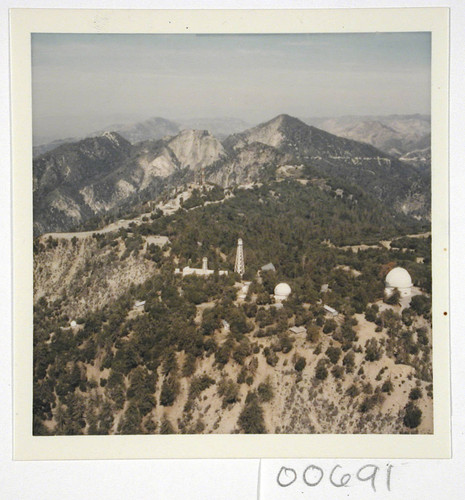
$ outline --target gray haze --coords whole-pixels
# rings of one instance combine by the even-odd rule
[[[34,34],[32,38],[33,104],[34,143],[40,143],[60,138],[81,136],[114,123],[126,123],[157,116],[173,120],[206,117],[235,117],[255,124],[283,113],[301,117],[430,113],[430,81],[431,61],[429,33],[385,33],[381,34],[202,35],[104,35]]]

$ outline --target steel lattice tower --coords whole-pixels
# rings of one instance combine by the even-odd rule
[[[241,238],[238,238],[238,243],[236,255],[235,266],[234,271],[240,275],[242,280],[243,275],[245,272],[245,267],[243,251],[243,242]]]

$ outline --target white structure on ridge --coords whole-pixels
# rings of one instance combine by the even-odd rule
[[[238,238],[238,243],[236,255],[235,266],[234,271],[240,275],[242,281],[242,278],[245,272],[245,266],[243,252],[243,242],[241,238]]]
[[[331,307],[325,304],[324,303],[323,307],[326,313],[334,317],[338,316],[338,311]]]
[[[208,269],[208,261],[207,257],[203,257],[202,262],[202,268],[192,268],[188,266],[185,267],[181,270],[178,268],[175,269],[175,274],[182,274],[184,278],[184,276],[195,275],[204,276],[208,276],[214,274],[215,270]],[[219,270],[219,275],[227,275],[229,271]]]
[[[391,270],[387,275],[385,279],[385,293],[387,297],[391,296],[396,288],[399,292],[401,297],[407,297],[411,296],[413,284],[410,275],[406,269],[400,267],[396,267]]]
[[[275,287],[274,292],[274,297],[276,301],[281,302],[287,299],[291,292],[291,288],[288,284],[283,282],[284,283],[280,283]]]

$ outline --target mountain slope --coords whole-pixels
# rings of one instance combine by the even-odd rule
[[[239,134],[235,134],[224,141],[225,146],[236,150],[247,144],[258,142],[274,147],[299,159],[304,159],[321,156],[338,158],[343,157],[370,157],[387,156],[369,145],[338,137],[315,127],[307,125],[299,119],[284,114]]]
[[[320,182],[301,183],[290,179],[247,189],[234,189],[234,195],[215,205],[207,203],[169,215],[154,217],[115,232],[75,238],[38,237],[34,250],[34,434],[97,434],[184,433],[406,433],[403,418],[411,389],[420,387],[423,416],[418,432],[432,432],[431,328],[426,318],[429,309],[400,316],[400,307],[382,304],[383,276],[393,261],[409,270],[416,287],[427,287],[430,268],[426,261],[431,249],[426,241],[412,247],[413,253],[401,251],[402,244],[391,249],[379,244],[365,252],[351,252],[337,246],[355,241],[377,243],[378,239],[420,230],[422,224],[388,209],[358,188],[339,196],[337,190]],[[237,237],[243,237],[246,262],[246,279],[251,281],[245,301],[238,293],[243,285],[233,273]],[[208,257],[209,268],[229,270],[229,276],[183,277],[174,271],[175,267],[200,266],[203,257]],[[279,281],[288,282],[293,292],[280,309],[273,307],[273,289]],[[324,315],[323,301],[341,312],[335,319]],[[266,262],[273,262],[276,272],[257,274]],[[161,249],[156,243],[159,234],[170,238]],[[324,282],[331,288],[323,296],[320,291]]]
[[[278,168],[289,165],[306,167],[306,178],[332,178],[343,184],[360,186],[368,194],[406,214],[422,217],[429,217],[429,179],[408,163],[403,163],[370,145],[339,137],[306,124],[288,115],[280,115],[274,119],[238,134],[231,135],[221,143],[207,131],[183,131],[173,137],[147,141],[132,145],[118,134],[105,132],[102,136],[62,146],[34,160],[34,203],[35,233],[67,230],[93,217],[153,199],[165,189],[192,181],[199,170],[204,168],[206,180],[224,187],[274,180]]]
[[[251,145],[259,143],[274,148],[280,155],[280,164],[289,163],[302,164],[313,168],[314,175],[329,176],[362,187],[370,194],[400,211],[421,217],[428,217],[430,204],[429,197],[429,179],[411,166],[403,163],[370,145],[339,137],[306,124],[298,119],[285,115],[280,115],[274,119],[239,134],[235,134],[227,138],[223,143],[230,155],[237,157],[238,153]]]
[[[304,118],[305,123],[312,125],[339,136],[370,144],[391,155],[399,156],[415,149],[422,149],[429,146],[428,138],[431,130],[431,119],[429,115],[414,115],[361,116],[347,116],[324,118]],[[416,145],[421,141],[424,145]]]
[[[187,167],[194,170],[198,168],[207,166],[221,158],[226,154],[221,143],[206,130],[184,130],[173,138],[167,141],[167,146],[171,149],[178,159],[182,167]]]
[[[116,124],[106,127],[106,130],[110,130],[118,132],[123,137],[133,144],[139,142],[150,140],[157,140],[167,136],[175,135],[180,132],[180,127],[176,122],[159,117],[154,117],[143,121],[130,124],[126,124],[120,125]],[[99,132],[94,133],[98,134]]]
[[[106,132],[101,136],[62,146],[34,160],[34,234],[53,231],[65,231],[93,217],[136,204],[143,200],[156,198],[166,186],[180,182],[184,175],[193,175],[192,171],[202,166],[207,166],[225,155],[224,149],[220,142],[205,131],[184,131],[173,138],[155,141],[147,141],[132,145],[118,134],[114,132]]]

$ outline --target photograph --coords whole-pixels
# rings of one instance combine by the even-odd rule
[[[33,350],[31,421],[33,436],[246,434],[299,435],[337,434],[434,435],[435,385],[433,330],[432,181],[432,31],[265,33],[184,33],[106,33],[34,32],[30,37],[31,105],[32,116]]]

